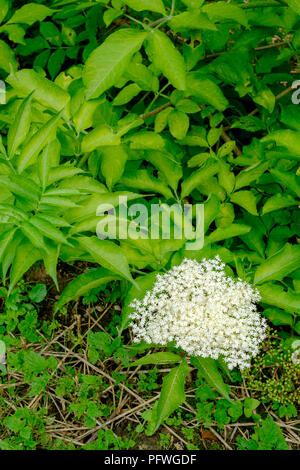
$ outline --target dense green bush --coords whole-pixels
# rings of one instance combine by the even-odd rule
[[[28,2],[0,0],[0,72],[6,88],[5,103],[0,106],[0,275],[8,297],[27,271],[38,261],[42,262],[59,290],[57,263],[82,261],[94,264],[89,271],[74,278],[63,291],[55,306],[56,313],[68,303],[115,281],[120,283],[123,305],[120,333],[128,326],[132,299],[142,296],[152,287],[156,274],[179,264],[185,258],[200,260],[218,255],[226,263],[228,274],[255,284],[261,295],[260,310],[272,324],[279,327],[282,337],[292,343],[300,333],[300,234],[299,213],[300,107],[299,100],[300,8],[298,0],[234,1],[176,0],[105,0],[86,2],[65,0]],[[96,213],[99,204],[113,204],[119,216],[119,196],[127,196],[130,207],[137,202],[145,204],[172,203],[204,204],[204,247],[199,250],[186,250],[186,239],[136,239],[102,240],[95,235],[100,217]],[[156,418],[153,429],[185,399],[180,383],[176,390],[169,390],[174,402],[165,415]],[[209,362],[209,368],[214,377],[207,380],[228,398],[227,390],[216,364]],[[170,373],[188,375],[183,362]],[[155,361],[168,362],[165,355]],[[133,215],[126,221],[133,223]]]

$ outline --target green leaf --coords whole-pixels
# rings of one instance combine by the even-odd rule
[[[207,135],[207,141],[210,147],[213,147],[219,140],[221,136],[222,132],[222,127],[218,128],[214,128],[210,129]]]
[[[46,270],[48,274],[53,280],[55,284],[57,290],[59,291],[59,287],[57,279],[57,268],[58,258],[60,250],[60,245],[58,245],[50,240],[45,239],[45,243],[46,249],[47,250],[43,255],[43,259]]]
[[[198,356],[197,357],[193,357],[191,362],[193,366],[197,367],[197,368],[211,387],[215,388],[226,400],[231,401],[228,392],[228,388],[224,382],[222,376],[219,371],[217,365],[217,361],[211,358],[205,358]]]
[[[164,109],[157,114],[155,118],[155,128],[154,126],[155,133],[159,134],[159,133],[163,131],[167,125],[168,121],[168,116],[172,110],[174,108],[169,107],[165,109]]]
[[[120,136],[114,133],[113,129],[112,129],[105,125],[100,125],[84,136],[82,142],[81,146],[82,152],[87,153],[85,152],[90,152],[101,146],[116,146],[120,144]]]
[[[299,149],[299,145],[300,131],[297,131],[285,129],[280,129],[269,134],[261,139],[261,142],[266,142],[267,143],[271,142],[275,142],[277,147],[284,147],[289,150],[292,154],[299,155],[300,151]]]
[[[173,196],[171,191],[163,181],[149,174],[147,170],[135,170],[137,171],[126,172],[122,178],[120,183],[128,188],[139,189],[143,191],[148,191],[158,193],[164,195],[168,199],[172,198]]]
[[[252,415],[254,410],[260,405],[260,401],[253,398],[245,398],[244,403],[244,413],[246,418],[250,418]]]
[[[147,10],[153,12],[160,13],[164,15],[166,12],[162,0],[122,0],[123,3],[127,5],[131,8],[137,11],[145,11]]]
[[[27,136],[30,127],[31,117],[31,109],[32,93],[25,99],[24,99],[19,108],[15,118],[12,124],[9,129],[7,137],[7,143],[8,155],[11,159],[19,146]]]
[[[263,315],[276,326],[283,325],[288,325],[292,327],[294,322],[293,317],[292,315],[284,311],[277,308],[268,308],[263,311]]]
[[[219,213],[220,209],[220,202],[218,198],[215,194],[211,194],[207,200],[204,204],[204,233],[206,233],[210,225],[215,219]]]
[[[113,187],[121,178],[123,174],[128,157],[128,154],[125,146],[118,146],[114,147],[108,147],[101,149],[102,156],[101,165],[101,171],[106,181],[106,184],[109,190],[111,191]]]
[[[255,274],[254,279],[254,283],[257,284],[268,281],[273,280],[281,280],[300,266],[300,245],[292,245],[287,243],[283,248],[265,261],[257,268]]]
[[[118,245],[111,241],[107,240],[102,240],[96,237],[81,237],[77,239],[81,247],[89,253],[95,260],[97,262],[105,268],[134,283],[131,275],[126,257],[122,249]]]
[[[17,283],[28,270],[34,263],[42,258],[41,251],[33,246],[28,240],[25,239],[17,246],[14,258],[12,267],[10,273],[10,282],[9,289],[8,293],[10,294]]]
[[[13,229],[9,229],[1,234],[0,237],[0,261],[1,261],[6,250],[10,243],[13,238],[16,231],[16,228],[11,228]]]
[[[149,53],[150,57],[154,64],[177,90],[185,90],[186,86],[185,67],[184,58],[176,48],[173,43],[166,34],[158,30],[152,30],[148,37],[148,46],[147,53]]]
[[[277,307],[292,313],[295,312],[300,314],[300,294],[297,294],[290,290],[286,292],[281,286],[270,283],[266,283],[258,287],[260,293],[262,298],[260,302]]]
[[[290,106],[285,106],[283,107],[281,112],[280,121],[288,127],[294,130],[299,131],[300,131],[300,108],[294,105],[288,105]],[[298,37],[300,37],[300,32],[298,29]],[[300,45],[300,43],[299,46],[295,48],[298,48]]]
[[[60,71],[62,66],[64,63],[66,56],[65,51],[62,49],[56,49],[50,56],[48,61],[47,68],[49,72],[50,76],[53,81],[56,76],[57,76]]]
[[[56,111],[59,112],[66,107],[70,99],[70,95],[64,90],[62,88],[33,70],[29,69],[23,69],[13,74],[9,75],[7,78],[7,82],[23,96],[28,96],[28,94],[34,91],[34,99],[44,106],[48,107],[49,106]]]
[[[120,280],[121,277],[110,271],[106,269],[102,268],[97,268],[93,269],[90,269],[88,273],[85,273],[80,275],[69,283],[62,293],[58,301],[55,305],[54,309],[54,313],[61,309],[65,304],[72,300],[74,300],[89,292],[93,289],[95,289],[114,280]]]
[[[9,73],[11,72],[11,68],[15,71],[18,69],[17,64],[14,53],[10,47],[4,41],[0,40],[0,69],[4,70],[5,72]]]
[[[20,227],[23,233],[31,242],[35,247],[41,249],[41,250],[45,249],[45,245],[43,236],[41,235],[39,230],[29,222],[25,221],[23,221],[21,227]]]
[[[214,106],[218,111],[223,111],[227,108],[229,104],[222,91],[220,87],[211,80],[203,75],[196,72],[191,72],[187,74],[187,93],[195,98],[201,105],[205,104],[209,104]]]
[[[248,20],[245,11],[241,8],[236,5],[230,4],[223,1],[216,2],[207,4],[202,7],[202,11],[206,13],[211,21],[220,21],[225,19],[232,20],[236,21],[244,26],[248,26]]]
[[[46,189],[49,176],[49,173],[51,165],[51,159],[52,155],[51,154],[52,145],[51,141],[45,148],[38,160],[38,168],[39,178],[42,186],[43,192]]]
[[[126,191],[116,191],[112,193],[109,192],[100,194],[94,194],[85,200],[80,206],[69,211],[65,216],[68,221],[73,222],[81,220],[91,216],[95,216],[97,211],[98,207],[103,204],[110,204],[116,207],[119,205],[120,200],[120,196],[126,196],[128,201],[141,197],[142,195],[137,193],[133,193]]]
[[[4,20],[8,12],[10,5],[10,4],[9,0],[0,0],[0,23]]]
[[[286,0],[289,7],[293,10],[299,15],[300,15],[300,6],[298,2],[298,0]]]
[[[189,118],[186,113],[176,110],[174,110],[169,113],[167,118],[168,120],[169,128],[170,132],[174,138],[180,140],[184,139],[186,135],[189,128]]]
[[[199,11],[199,9],[192,9],[192,10],[175,15],[169,23],[170,28],[171,28],[176,32],[180,31],[180,32],[188,30],[208,30],[217,31],[216,26],[208,19],[207,15]]]
[[[141,92],[141,89],[135,82],[124,87],[113,100],[113,105],[116,106],[123,106],[123,105],[128,103],[129,102]]]
[[[237,190],[241,188],[249,185],[253,182],[257,181],[261,175],[265,172],[268,167],[269,163],[268,162],[264,162],[262,163],[258,163],[242,171],[237,175],[236,179],[235,190]]]
[[[147,435],[153,435],[166,418],[172,414],[185,400],[185,394],[184,390],[185,380],[190,370],[186,361],[183,361],[180,365],[172,369],[164,378],[159,400],[156,406],[152,410],[152,414],[150,420],[149,427],[147,431]]]
[[[287,173],[276,169],[272,169],[271,168],[270,173],[276,177],[276,178],[283,187],[287,188],[297,196],[300,198],[300,177],[295,174],[291,173]],[[300,138],[300,134],[299,132],[299,136]]]
[[[51,16],[54,11],[46,6],[35,3],[29,3],[24,5],[17,9],[13,15],[7,23],[9,24],[14,23],[23,23],[29,25],[31,25],[37,21],[43,21],[47,16]]]
[[[258,104],[264,108],[270,113],[272,113],[274,109],[276,101],[276,100],[275,96],[269,88],[265,87],[256,94],[253,97],[254,102]]]
[[[17,167],[19,174],[30,165],[32,164],[37,157],[40,151],[46,146],[49,141],[49,134],[55,129],[58,124],[58,122],[61,117],[61,113],[57,114],[59,115],[54,116],[43,125],[26,144],[22,149],[21,153],[18,159]]]
[[[31,301],[35,303],[39,303],[43,301],[47,294],[47,289],[45,284],[40,284],[42,283],[35,285],[28,293],[28,295]]]
[[[299,204],[300,203],[291,196],[292,195],[279,193],[272,196],[265,202],[265,203],[263,207],[262,212],[263,215],[268,213],[288,207],[295,206]]]
[[[135,366],[141,365],[158,364],[165,364],[176,363],[181,362],[182,358],[182,357],[176,354],[171,352],[166,351],[164,352],[160,352],[147,355],[133,362],[129,365],[130,367]]]
[[[160,150],[165,150],[165,142],[162,136],[154,132],[148,131],[144,131],[132,135],[129,137],[130,143],[130,148],[135,149],[145,150],[149,149]]]
[[[83,81],[86,88],[86,95],[87,99],[96,98],[102,94],[119,80],[126,69],[132,57],[141,47],[147,35],[147,33],[129,29],[123,29],[113,33],[97,48],[92,52],[87,61],[83,73]]]
[[[256,206],[256,196],[250,191],[242,191],[244,190],[233,193],[230,198],[231,202],[235,203],[243,208],[248,212],[253,215],[258,215],[258,214]]]
[[[148,161],[155,167],[161,171],[166,179],[170,187],[176,191],[178,186],[178,183],[182,176],[182,168],[180,163],[176,161],[174,157],[170,153],[158,151],[154,150],[149,151],[145,151],[144,159]]]
[[[41,234],[57,242],[58,243],[69,244],[69,243],[63,234],[47,220],[43,218],[43,217],[42,213],[39,217],[39,215],[35,215],[35,216],[29,219],[30,224],[31,224],[38,229]]]
[[[0,184],[1,184],[8,189],[14,194],[23,198],[27,199],[28,201],[32,201],[37,203],[40,197],[40,189],[32,180],[27,177],[23,177],[22,175],[14,175],[7,178],[4,176],[0,176]]]
[[[194,172],[183,181],[181,188],[181,197],[182,199],[189,195],[193,190],[197,188],[201,183],[217,173],[219,169],[219,165],[217,161],[209,160],[206,165],[202,168]]]
[[[250,231],[252,227],[247,225],[241,224],[231,224],[231,225],[224,227],[222,227],[218,228],[214,231],[207,237],[207,242],[205,243],[215,243],[221,241],[225,239],[232,238],[236,236],[244,235]]]

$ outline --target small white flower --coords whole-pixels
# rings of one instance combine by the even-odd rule
[[[205,259],[200,263],[194,260],[184,259],[180,265],[174,267],[166,273],[158,275],[152,290],[147,292],[142,300],[135,300],[130,304],[135,310],[131,316],[133,321],[132,330],[135,336],[135,343],[144,340],[148,343],[153,343],[164,345],[172,341],[190,355],[215,358],[223,357],[230,369],[238,366],[242,369],[249,366],[251,358],[258,354],[260,343],[266,338],[267,321],[257,312],[255,303],[260,300],[259,292],[246,282],[227,277],[224,271],[225,266],[218,256],[210,260]]]

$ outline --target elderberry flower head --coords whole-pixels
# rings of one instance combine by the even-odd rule
[[[218,257],[208,260],[204,259],[201,263],[194,260],[184,259],[182,263],[161,275],[157,275],[156,281],[152,289],[148,291],[142,300],[135,299],[131,304],[135,311],[131,314],[132,324],[132,330],[135,336],[134,342],[144,341],[163,345],[172,342],[192,356],[209,357],[215,359],[222,357],[230,369],[237,366],[241,369],[249,367],[251,358],[257,355],[259,351],[259,346],[266,336],[267,323],[265,319],[258,313],[255,305],[260,299],[259,292],[246,282],[226,276],[224,269],[225,266]]]

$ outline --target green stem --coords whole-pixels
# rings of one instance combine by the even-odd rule
[[[79,167],[77,168],[82,168],[82,167],[87,160],[90,154],[88,153],[87,153],[83,155],[79,162],[77,166]]]

